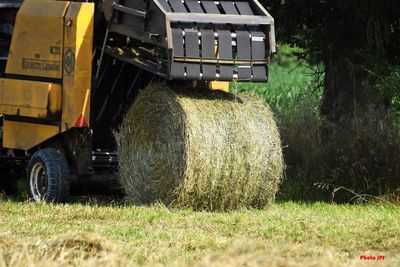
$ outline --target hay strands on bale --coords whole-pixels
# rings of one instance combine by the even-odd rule
[[[119,158],[119,176],[128,201],[138,204],[149,204],[160,201],[168,206],[179,207],[190,207],[197,210],[230,210],[245,207],[254,207],[261,208],[274,201],[281,177],[283,163],[280,136],[270,108],[264,101],[255,96],[248,94],[234,94],[197,88],[190,90],[173,89],[161,84],[152,84],[140,93],[121,124],[119,131],[115,133]]]

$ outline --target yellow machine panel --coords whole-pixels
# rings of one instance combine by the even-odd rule
[[[5,120],[3,127],[3,147],[16,149],[27,150],[33,147],[54,136],[59,133],[59,127],[57,126],[41,124],[31,123],[22,122],[10,121]]]
[[[64,25],[64,16],[70,3],[71,2],[42,0],[40,1],[31,0],[29,1],[24,1],[18,13],[15,25],[5,73],[51,78],[62,78],[63,39]]]
[[[21,75],[21,79],[0,78],[0,113],[17,117],[24,117],[24,121],[16,121],[12,118],[5,117],[3,127],[3,146],[8,148],[28,150],[52,137],[73,127],[89,127],[90,109],[90,95],[92,71],[92,47],[94,8],[94,3],[80,3],[65,1],[35,0],[25,0],[18,13],[13,35],[5,73]],[[29,80],[24,76],[62,79],[62,83],[42,82]],[[55,125],[50,125],[47,121],[55,122]]]
[[[209,84],[209,89],[214,90],[221,90],[227,92],[229,92],[229,82],[217,81],[210,81]]]
[[[94,7],[93,3],[79,3],[71,2],[65,18],[64,56],[64,74],[63,83],[62,114],[61,131],[65,131],[72,127],[78,127],[89,126],[90,110],[90,97],[92,66],[92,49],[93,29]]]
[[[61,113],[61,85],[52,83],[44,82],[31,81],[11,79],[6,79],[0,78],[0,113],[8,115],[14,115],[38,118],[54,118]]]

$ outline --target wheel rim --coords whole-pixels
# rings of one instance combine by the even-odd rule
[[[34,200],[42,200],[44,197],[47,191],[47,179],[46,170],[42,163],[38,162],[34,164],[30,173],[30,186]]]

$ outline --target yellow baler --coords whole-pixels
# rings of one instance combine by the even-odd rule
[[[167,84],[179,85],[189,89],[199,83],[208,84],[209,88],[228,90],[228,81],[266,81],[270,54],[275,50],[273,19],[256,0],[221,1],[167,0],[108,0],[89,2],[78,1],[27,0],[23,1],[0,1],[0,13],[14,8],[18,11],[12,35],[6,38],[0,32],[0,43],[5,44],[10,39],[8,56],[0,56],[0,108],[2,129],[0,159],[1,170],[22,169],[25,164],[29,196],[37,200],[62,202],[69,194],[71,176],[78,177],[92,173],[95,169],[112,167],[116,162],[115,143],[112,132],[120,123],[126,111],[133,102],[138,92],[153,81],[161,81]]]

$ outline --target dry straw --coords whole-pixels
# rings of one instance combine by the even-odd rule
[[[31,242],[19,242],[15,240],[4,242],[5,238],[9,238],[12,236],[4,236],[0,235],[0,266],[35,266],[39,267],[44,266],[48,267],[57,266],[87,266],[100,267],[105,266],[109,267],[118,266],[131,266],[125,263],[125,256],[116,244],[109,240],[96,234],[80,232],[68,233],[55,237],[50,240],[41,240],[34,244]]]
[[[274,200],[282,173],[282,154],[279,133],[271,111],[267,104],[257,97],[246,94],[234,95],[226,92],[201,89],[185,90],[173,89],[161,84],[152,84],[140,93],[125,118],[116,136],[119,159],[119,173],[128,201],[139,204],[148,204],[160,201],[169,206],[178,207],[191,207],[195,209],[216,210],[228,210],[251,206],[261,208]]]

